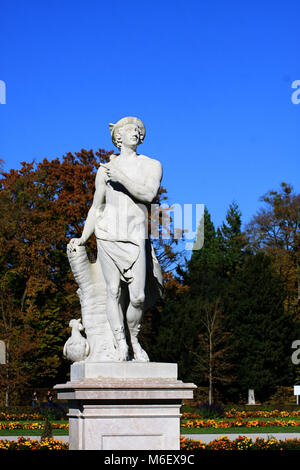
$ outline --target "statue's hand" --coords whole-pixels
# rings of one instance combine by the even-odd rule
[[[82,238],[75,238],[71,239],[68,245],[68,248],[69,252],[73,252],[76,251],[77,246],[82,246],[86,243],[85,242]]]
[[[109,165],[108,163],[107,166],[104,164],[100,165],[103,167],[108,179],[114,182],[122,182],[122,178],[123,174],[121,170],[120,170],[115,166],[111,164],[111,161]]]

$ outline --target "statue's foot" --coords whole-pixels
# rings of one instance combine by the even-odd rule
[[[142,349],[141,345],[137,342],[134,342],[132,345],[134,356],[134,361],[143,362],[149,362],[149,358],[146,352]]]
[[[140,326],[139,324],[132,327],[132,326],[129,328],[130,332],[132,349],[133,349],[134,358],[133,361],[145,362],[149,362],[149,358],[147,354],[142,348],[137,338],[140,330]]]
[[[116,355],[116,360],[119,361],[127,361],[128,359],[128,346],[125,338],[124,329],[125,328],[121,327],[117,329],[115,329],[115,333],[114,335],[115,339]]]
[[[117,345],[116,350],[116,360],[119,361],[127,361],[128,359],[128,346],[125,340],[120,340]]]

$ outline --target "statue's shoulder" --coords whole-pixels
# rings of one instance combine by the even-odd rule
[[[96,179],[98,176],[98,178],[102,176],[100,175],[105,175],[104,169],[101,163],[100,164],[98,168],[97,173]],[[109,157],[108,163],[107,161],[105,164],[105,165],[109,165],[109,163],[110,163],[118,157],[118,155],[112,154]]]
[[[157,160],[153,158],[151,158],[141,154],[139,154],[139,158],[144,161],[144,162],[150,166],[157,167],[161,168],[161,163]]]

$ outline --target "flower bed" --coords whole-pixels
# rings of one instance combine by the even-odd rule
[[[282,411],[276,410],[276,409],[271,411],[257,410],[238,411],[234,409],[225,412],[224,415],[225,418],[239,418],[256,417],[273,418],[277,418],[300,417],[300,410],[288,411]]]
[[[181,436],[180,441],[180,446],[181,450],[191,451],[204,450],[238,451],[248,450],[300,450],[300,439],[289,439],[282,441],[274,439],[266,440],[258,438],[254,441],[245,436],[240,436],[231,442],[225,435],[208,443],[188,439]],[[36,440],[32,440],[28,438],[21,437],[16,441],[0,440],[0,450],[68,450],[69,444],[59,440],[49,438],[40,441]]]
[[[222,416],[224,418],[233,418],[237,419],[253,417],[264,418],[289,418],[300,417],[300,410],[288,411],[284,411],[274,410],[270,411],[260,410],[239,411],[234,409],[224,412]],[[182,416],[183,419],[198,418],[203,418],[200,413],[183,413]]]
[[[181,427],[189,429],[210,428],[230,428],[239,427],[256,428],[273,426],[274,427],[300,427],[300,421],[294,420],[272,419],[274,420],[244,419],[229,420],[223,419],[216,420],[214,419],[189,419],[191,420],[181,422]]]
[[[19,414],[14,413],[10,413],[0,412],[0,421],[33,421],[42,420],[45,418],[39,413],[17,413]]]
[[[265,440],[258,437],[255,441],[245,436],[240,436],[236,439],[232,441],[226,436],[223,436],[208,443],[204,443],[200,441],[191,440],[183,437],[180,440],[180,446],[182,450],[192,451],[201,450],[241,451],[246,450],[278,450],[282,451],[287,450],[300,450],[300,439],[288,439],[284,441],[273,439]]]
[[[243,427],[251,428],[278,427],[300,427],[300,420],[290,419],[274,419],[270,420],[266,419],[244,419],[242,417],[238,419],[199,419],[195,418],[181,421],[181,427],[187,429],[195,429],[206,428],[223,429]],[[6,422],[0,422],[0,430],[15,430],[19,429],[28,430],[42,430],[44,427],[44,422],[40,421],[29,422],[15,421],[10,421]],[[51,426],[53,430],[69,430],[69,422],[61,423],[51,422]]]
[[[13,422],[0,422],[0,430],[4,430],[25,429],[32,430],[39,429],[37,430],[45,428],[44,427],[44,422],[37,422],[27,423],[15,421],[11,421]],[[52,429],[59,429],[68,430],[69,428],[69,423],[59,423],[51,422],[51,425]]]
[[[254,418],[291,418],[300,417],[300,410],[288,411],[280,411],[275,409],[271,411],[259,410],[255,410],[239,411],[233,408],[231,410],[225,411],[222,417],[225,418],[232,418],[237,419],[253,417]],[[7,413],[3,411],[0,411],[0,421],[40,421],[46,418],[40,413],[35,412],[29,413]],[[196,418],[203,419],[200,413],[183,413],[182,416],[183,419],[191,419]]]
[[[44,439],[40,441],[38,440],[32,440],[28,438],[19,437],[17,441],[4,440],[0,440],[0,450],[59,450],[68,450],[69,446],[68,443],[58,440],[50,438]]]

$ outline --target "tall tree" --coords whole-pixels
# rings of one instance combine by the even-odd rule
[[[206,313],[204,306],[215,305],[223,288],[223,256],[215,228],[207,208],[204,210],[204,224],[200,222],[197,237],[203,237],[203,225],[204,225],[204,243],[201,249],[193,251],[190,260],[186,261],[186,266],[177,270],[182,284],[180,288],[170,285],[166,292],[165,298],[161,308],[163,313],[160,318],[157,333],[153,346],[155,360],[171,360],[178,363],[180,377],[185,380],[198,380],[207,384],[207,373],[203,371],[203,375],[201,379],[199,357],[207,356],[207,340],[210,328],[214,329],[213,340],[215,349],[213,353],[215,362],[221,343],[219,339],[222,328],[219,315],[218,320],[212,325],[209,321],[205,323]],[[207,338],[202,342],[200,337]],[[223,343],[222,349],[226,348]]]
[[[286,183],[282,183],[279,191],[270,191],[260,198],[264,205],[251,220],[247,227],[247,232],[250,248],[256,252],[261,250],[269,255],[276,270],[282,277],[287,288],[287,296],[285,304],[287,309],[293,312],[295,319],[300,319],[300,194],[296,194],[292,186]]]
[[[201,249],[193,251],[190,259],[187,263],[186,272],[182,274],[184,279],[184,283],[189,286],[190,295],[198,298],[200,297],[204,299],[215,299],[219,297],[223,274],[221,260],[223,255],[221,251],[219,242],[216,231],[209,212],[205,206],[204,215],[204,243]],[[203,236],[199,232],[197,236]]]
[[[7,173],[3,173],[0,182],[0,214],[4,222],[0,228],[0,336],[9,346],[9,360],[1,384],[12,388],[13,383],[20,386],[25,384],[50,386],[53,381],[64,380],[69,369],[69,363],[62,359],[62,347],[67,335],[66,329],[70,319],[80,315],[80,307],[76,292],[77,287],[69,265],[66,253],[66,245],[72,237],[80,237],[85,219],[93,199],[95,176],[100,162],[106,163],[111,153],[101,149],[97,152],[83,150],[74,154],[68,153],[60,159],[49,161],[45,159],[38,164],[23,162],[20,171],[12,170]],[[168,266],[168,257],[174,259],[172,249],[173,239],[158,245],[158,255]],[[96,254],[96,242],[93,236],[86,247],[90,257],[94,261]],[[159,205],[162,199],[167,200],[166,190],[162,187],[155,201]],[[17,370],[22,372],[22,380],[18,377]]]
[[[282,280],[274,270],[270,258],[265,254],[260,252],[256,254],[248,254],[242,266],[236,272],[231,282],[228,286],[224,300],[225,309],[224,313],[227,319],[228,328],[232,331],[232,352],[231,361],[234,366],[233,373],[236,377],[235,386],[231,385],[231,393],[236,393],[235,398],[241,392],[246,399],[248,388],[255,389],[260,400],[266,399],[272,392],[277,385],[289,385],[293,377],[293,372],[290,358],[291,352],[291,343],[294,338],[294,328],[290,316],[284,309],[285,289]]]
[[[208,385],[208,402],[210,406],[214,401],[214,391],[217,384],[230,383],[233,379],[231,373],[232,365],[229,360],[230,356],[230,340],[232,335],[228,332],[224,331],[224,322],[223,313],[221,308],[220,298],[214,302],[198,306],[200,322],[199,343],[198,352],[195,352],[196,359],[196,363],[194,367],[195,381],[204,385]]]
[[[246,243],[245,236],[241,229],[242,223],[242,215],[236,202],[233,202],[229,207],[226,215],[226,219],[218,229],[217,234],[220,248],[223,254],[224,276],[225,277],[229,278],[242,263],[243,262],[244,250]]]
[[[0,324],[1,335],[9,346],[9,360],[7,366],[7,380],[12,381],[14,376],[17,377],[16,370],[23,371],[27,378],[27,382],[34,384],[54,379],[60,367],[61,345],[63,338],[63,329],[73,313],[79,310],[79,303],[76,297],[76,287],[71,275],[66,254],[67,237],[77,236],[92,195],[95,167],[98,161],[92,152],[83,151],[77,155],[67,154],[62,162],[58,159],[51,162],[45,160],[37,165],[24,162],[20,171],[13,170],[2,174],[0,193],[0,214],[5,222],[0,228],[0,254],[1,264],[0,281],[2,301],[2,316]],[[17,356],[18,344],[23,345],[23,353],[19,358],[20,367],[14,366]],[[26,336],[32,347],[26,351],[24,343]],[[100,151],[99,158],[107,157],[107,153]],[[9,304],[12,297],[14,304],[14,308]],[[27,333],[17,334],[18,329]],[[21,387],[23,381],[18,381]]]

